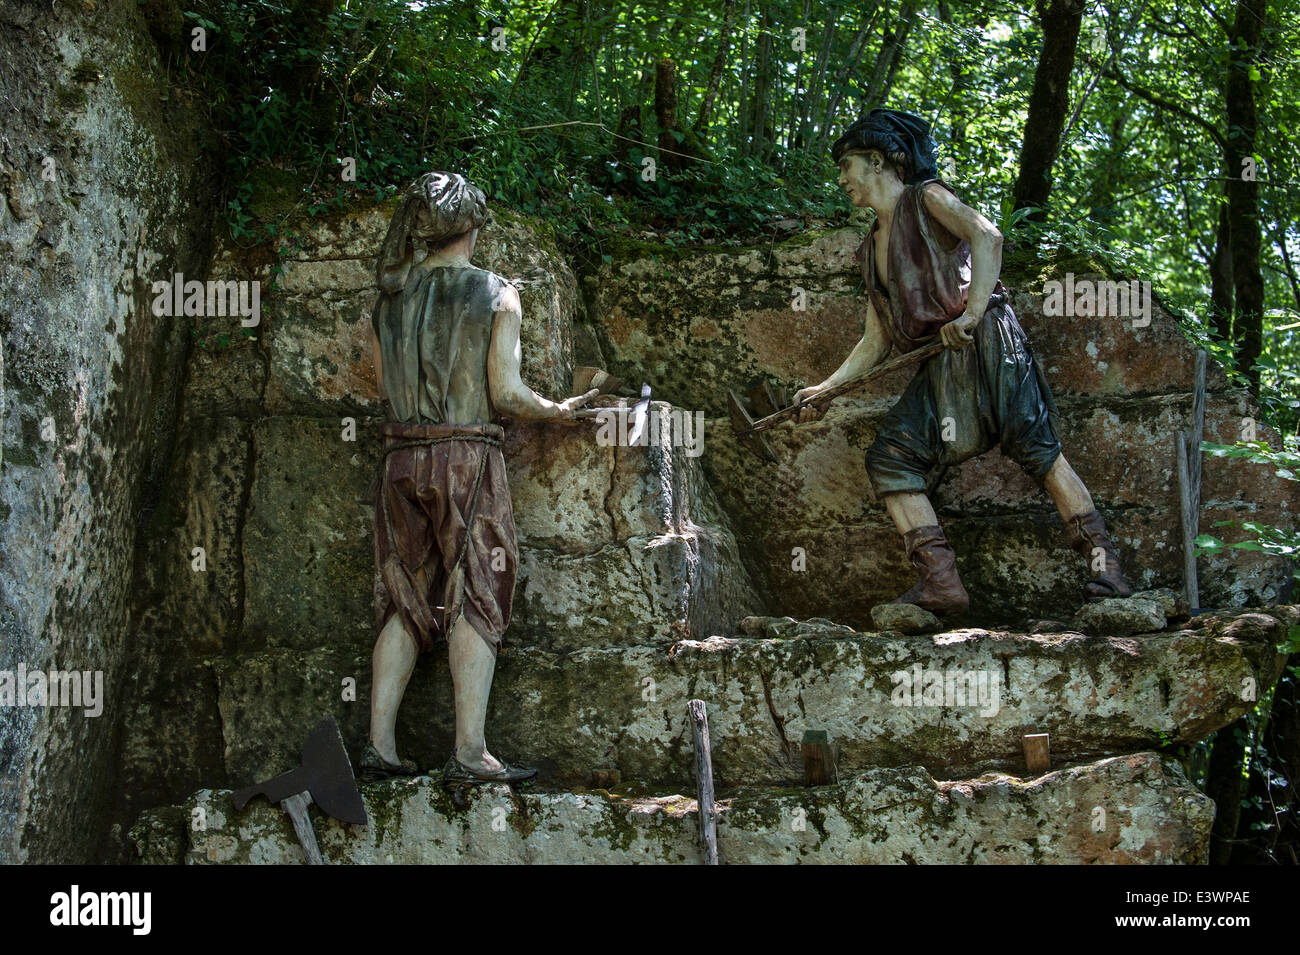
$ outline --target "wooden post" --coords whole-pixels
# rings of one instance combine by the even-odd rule
[[[694,699],[687,702],[687,710],[692,724],[696,759],[695,763],[697,782],[697,808],[701,840],[704,848],[706,865],[718,865],[716,817],[710,743],[705,701]]]
[[[837,771],[833,745],[827,732],[823,730],[806,730],[801,741],[801,750],[803,761],[805,786],[825,785],[837,780]]]
[[[1196,509],[1189,471],[1188,436],[1180,430],[1174,436],[1183,545],[1184,583],[1184,594],[1190,608],[1199,608],[1199,598],[1195,556],[1196,518]]]
[[[1190,493],[1190,517],[1183,519],[1190,523],[1190,538],[1192,542],[1192,553],[1187,562],[1187,572],[1190,576],[1186,595],[1190,611],[1199,607],[1199,582],[1194,549],[1194,542],[1199,532],[1199,511],[1201,503],[1202,473],[1202,456],[1200,448],[1203,439],[1206,401],[1206,371],[1207,355],[1203,349],[1197,349],[1195,360],[1192,424],[1187,443],[1188,470]]]
[[[1023,736],[1023,748],[1028,771],[1032,773],[1042,773],[1050,771],[1050,735],[1046,733],[1028,734]]]
[[[1193,501],[1199,509],[1200,502],[1202,461],[1200,448],[1204,435],[1204,425],[1206,405],[1206,353],[1203,349],[1197,351],[1195,361],[1195,381],[1193,397],[1192,425],[1188,449],[1189,455],[1189,472],[1193,494]]]

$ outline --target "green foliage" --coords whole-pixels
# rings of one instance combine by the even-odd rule
[[[1218,521],[1214,527],[1234,527],[1252,536],[1229,544],[1211,534],[1200,534],[1195,541],[1198,554],[1215,554],[1227,549],[1235,549],[1262,552],[1289,562],[1293,578],[1300,582],[1300,530],[1290,527],[1280,527],[1257,521]],[[1272,469],[1275,477],[1288,481],[1300,481],[1300,454],[1294,446],[1275,450],[1264,443],[1254,441],[1230,445],[1202,442],[1202,451],[1213,457],[1246,460]]]

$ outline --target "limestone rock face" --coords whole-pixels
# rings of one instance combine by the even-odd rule
[[[520,285],[526,381],[540,393],[563,398],[574,363],[591,363],[655,388],[646,445],[612,443],[593,420],[571,425],[508,423],[505,452],[520,543],[519,578],[488,717],[488,744],[506,760],[540,766],[544,788],[624,781],[643,793],[690,787],[694,776],[685,701],[707,700],[719,786],[740,787],[723,823],[730,861],[1196,861],[1205,854],[1205,802],[1154,755],[1103,758],[1199,740],[1240,716],[1278,675],[1277,647],[1296,616],[1285,607],[1183,619],[1165,596],[1146,593],[1142,616],[1087,618],[1025,634],[1017,617],[1072,619],[1087,572],[1033,483],[995,455],[952,469],[936,498],[973,602],[971,619],[943,622],[902,610],[872,622],[871,609],[912,583],[899,538],[868,490],[861,457],[908,372],[835,404],[823,422],[773,432],[779,462],[765,465],[739,446],[722,414],[726,390],[759,373],[793,386],[825,376],[857,340],[851,229],[815,235],[760,250],[695,249],[665,261],[625,249],[580,285],[543,226],[497,209],[474,260]],[[159,481],[169,491],[145,528],[135,580],[136,664],[127,687],[121,765],[129,810],[173,804],[143,817],[136,842],[146,859],[186,855],[190,861],[297,861],[287,824],[265,807],[236,823],[212,791],[244,785],[294,766],[307,730],[331,712],[354,758],[366,741],[372,648],[380,602],[371,549],[378,416],[368,336],[373,264],[391,209],[379,206],[302,224],[300,246],[278,260],[218,243],[211,275],[268,282],[257,333],[192,349],[174,451]],[[1191,365],[1172,320],[1161,311],[1143,337],[1103,323],[1083,323],[1103,374],[1052,358],[1068,452],[1103,507],[1130,577],[1142,589],[1176,584],[1181,567],[1176,504],[1161,449],[1191,408],[1181,376]],[[678,795],[649,799],[538,791],[513,804],[503,791],[483,790],[467,814],[455,814],[430,779],[369,790],[376,822],[369,843],[322,826],[324,843],[352,861],[623,860],[638,852],[666,861],[696,861],[690,805]],[[398,749],[427,769],[441,766],[452,746],[453,704],[444,649],[421,659],[398,717]],[[1205,519],[1289,514],[1296,505],[1245,463],[1207,460]],[[1276,600],[1281,577],[1257,557],[1238,551],[1202,560],[1204,603],[1227,606]],[[774,788],[800,780],[799,740],[806,729],[827,730],[838,748],[842,785],[796,795]],[[1251,404],[1214,375],[1206,439],[1224,441]],[[1023,734],[1049,731],[1056,773],[1019,782]],[[1139,813],[1140,821],[1098,833],[1065,800]],[[176,831],[194,791],[212,815],[206,835]],[[1040,355],[1077,348],[1049,323],[1030,330]],[[780,814],[801,811],[812,821],[810,841],[791,841]],[[494,807],[507,810],[509,839],[491,827]],[[1028,329],[1035,320],[1033,294],[1017,303]],[[795,286],[807,292],[811,313],[791,308]],[[206,549],[202,574],[187,563],[195,545]]]
[[[685,705],[694,696],[709,702],[715,774],[723,784],[788,784],[802,778],[799,743],[805,730],[827,730],[838,745],[841,771],[918,762],[937,773],[963,773],[990,766],[1007,769],[1020,765],[1024,732],[1050,732],[1054,758],[1072,760],[1203,738],[1253,707],[1248,688],[1260,694],[1281,672],[1277,648],[1290,624],[1269,612],[1199,618],[1183,630],[1125,638],[1089,637],[1078,633],[1034,634],[964,630],[910,637],[863,634],[837,638],[796,631],[777,639],[736,637],[680,642],[666,656],[659,647],[591,648],[560,657],[527,650],[504,660],[491,711],[492,738],[510,754],[528,755],[554,778],[582,782],[594,770],[618,769],[623,780],[690,782],[694,770]]]
[[[5,112],[0,178],[0,535],[0,670],[50,668],[101,673],[105,694],[103,714],[87,719],[78,708],[0,707],[0,862],[78,862],[97,857],[104,849],[119,787],[114,761],[119,724],[128,716],[119,690],[132,670],[131,592],[138,527],[160,499],[190,330],[186,319],[154,314],[152,284],[178,273],[202,277],[211,232],[213,152],[205,148],[202,110],[168,96],[161,63],[135,3],[0,6],[0,92]]]
[[[683,412],[659,402],[651,402],[649,433],[663,436],[661,443],[630,447],[602,446],[599,425],[587,421],[571,427],[528,423],[512,429],[506,451],[522,555],[511,641],[563,651],[580,647],[637,644],[669,644],[689,634],[699,639],[728,629],[761,606],[748,578],[730,522],[705,479],[700,459],[671,444],[670,418]]]
[[[508,760],[541,767],[544,782],[585,786],[615,770],[624,783],[691,786],[695,765],[685,703],[696,696],[708,703],[715,775],[721,785],[791,785],[802,779],[799,743],[806,730],[827,730],[838,747],[840,772],[916,764],[947,776],[1023,766],[1022,735],[1048,731],[1055,765],[1202,739],[1244,714],[1279,675],[1282,658],[1275,647],[1300,617],[1289,608],[1198,617],[1183,629],[1124,638],[1067,633],[1026,634],[965,630],[906,637],[895,634],[837,634],[822,625],[795,625],[781,637],[716,637],[661,646],[590,646],[559,653],[534,647],[510,648],[500,656],[488,719],[488,745]],[[292,766],[307,731],[324,712],[334,713],[354,754],[363,746],[368,718],[364,708],[340,700],[339,687],[351,676],[363,690],[369,685],[369,651],[362,647],[352,652],[267,650],[217,668],[227,763],[239,786]],[[452,746],[452,691],[444,655],[423,661],[414,675],[399,721],[399,749],[427,768],[440,768]]]
[[[741,789],[719,803],[718,840],[720,862],[736,864],[807,863],[906,864],[1204,864],[1213,814],[1213,803],[1188,784],[1177,765],[1148,752],[1072,767],[1029,779],[993,773],[967,780],[938,782],[921,767],[877,768],[832,785],[804,790]],[[489,785],[472,793],[467,809],[457,810],[435,776],[377,784],[364,789],[370,826],[350,828],[311,810],[317,838],[327,863],[378,864],[479,863],[546,864],[701,863],[696,801],[679,795],[636,797],[597,792],[512,792],[506,787]],[[299,864],[303,857],[285,814],[259,799],[240,815],[233,810],[226,790],[198,792],[179,817],[145,818],[132,834],[144,862]],[[205,828],[180,827],[200,808]]]

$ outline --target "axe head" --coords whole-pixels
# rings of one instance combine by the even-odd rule
[[[728,406],[733,431],[742,445],[766,461],[774,462],[778,459],[763,433],[753,430],[754,420],[746,408],[740,396],[734,391],[728,391]]]
[[[306,792],[321,810],[332,817],[353,825],[368,825],[368,816],[348,758],[337,722],[331,715],[319,721],[310,732],[304,745],[301,766],[265,782],[231,794],[235,807],[241,810],[255,795],[265,795],[270,802],[279,803],[290,796]]]
[[[354,825],[368,825],[368,817],[336,720],[331,715],[321,720],[309,734],[304,745],[302,768],[307,771],[309,779],[308,791],[318,807],[332,817]]]

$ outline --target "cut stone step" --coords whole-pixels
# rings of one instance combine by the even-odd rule
[[[1073,864],[1166,863],[1205,864],[1214,803],[1190,785],[1177,764],[1147,752],[1066,768],[1030,780],[993,772],[971,780],[938,782],[921,767],[878,768],[818,789],[741,789],[719,803],[718,842],[723,863],[970,864]],[[371,825],[351,828],[311,810],[312,823],[327,864],[525,863],[532,864],[701,863],[695,800],[684,796],[635,797],[593,792],[512,791],[503,785],[472,790],[467,809],[457,810],[436,776],[383,782],[363,789]],[[148,814],[130,832],[143,863],[240,864],[298,864],[303,857],[287,815],[260,799],[241,814],[232,810],[228,791],[202,790],[182,808]]]
[[[512,648],[500,656],[487,725],[489,747],[508,761],[540,767],[546,780],[586,784],[597,770],[653,786],[691,784],[693,757],[685,703],[696,696],[708,703],[715,777],[724,786],[800,781],[799,742],[805,730],[827,730],[838,747],[840,772],[916,764],[950,776],[1023,767],[1022,736],[1047,731],[1055,760],[1073,761],[1200,740],[1244,714],[1278,677],[1284,657],[1275,650],[1300,612],[1288,607],[1201,616],[1182,629],[1124,638],[1064,633],[1027,634],[964,630],[917,636],[855,634],[825,624],[772,621],[771,628],[785,638],[717,637],[665,647],[587,648],[566,655],[532,648]],[[335,713],[353,754],[365,743],[369,658],[313,652],[251,654],[218,671],[227,767],[236,786],[279,772],[292,763],[307,731],[324,712]],[[445,657],[432,657],[414,676],[399,718],[399,748],[425,768],[441,766],[451,749],[453,717]],[[347,675],[357,678],[359,702],[339,703],[338,687]]]

